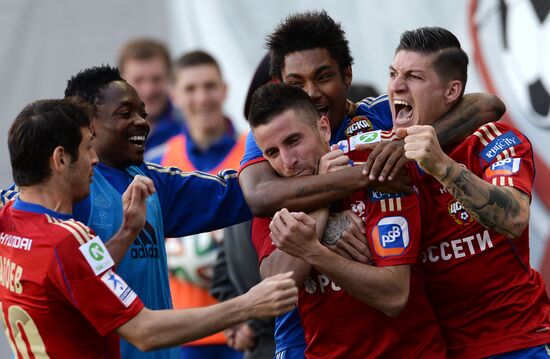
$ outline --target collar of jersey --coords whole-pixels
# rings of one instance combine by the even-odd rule
[[[71,214],[60,213],[49,209],[40,205],[24,201],[18,198],[14,202],[13,208],[19,210],[36,213],[41,214],[47,214],[58,219],[65,220],[73,218]]]

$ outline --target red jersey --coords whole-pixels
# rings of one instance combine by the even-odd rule
[[[355,298],[343,290],[326,275],[313,268],[300,291],[298,306],[307,344],[306,358],[445,358],[445,345],[432,310],[424,293],[422,280],[416,265],[420,248],[420,221],[417,195],[390,194],[373,191],[361,191],[348,198],[342,205],[342,209],[351,209],[366,222],[367,239],[376,266],[411,265],[410,291],[408,303],[398,316],[391,318]],[[253,223],[252,240],[260,260],[268,256],[275,248],[269,236],[269,219],[254,219]],[[349,152],[350,159],[361,161],[365,159],[366,154]]]
[[[17,200],[7,204],[0,212],[0,312],[9,342],[17,358],[46,358],[50,357],[65,358],[120,358],[119,338],[113,331],[139,313],[144,306],[134,292],[111,269],[113,262],[102,242],[88,227],[63,215],[46,209],[40,206]]]
[[[440,324],[447,343],[450,356],[458,358],[478,358],[550,343],[550,305],[541,276],[530,267],[528,227],[518,239],[509,239],[480,225],[470,215],[439,182],[429,175],[419,175],[421,199],[423,242],[423,266],[428,295]],[[481,127],[448,155],[476,175],[493,185],[513,187],[530,196],[534,172],[531,144],[519,131],[505,125],[490,123]]]

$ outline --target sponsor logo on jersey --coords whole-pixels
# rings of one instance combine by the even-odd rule
[[[397,198],[402,197],[406,195],[405,193],[391,193],[381,192],[374,190],[369,190],[369,197],[373,203],[374,202],[379,201],[384,199],[393,198]]]
[[[373,229],[372,234],[374,246],[376,253],[382,257],[400,255],[404,253],[409,244],[409,238],[408,223],[404,217],[398,216],[393,217],[386,217],[381,219]]]
[[[453,199],[447,204],[449,214],[458,225],[465,225],[469,224],[473,222],[473,218],[466,209],[464,209],[460,202]]]
[[[484,230],[482,233],[478,233],[464,238],[456,239],[449,241],[443,241],[436,246],[430,246],[423,250],[423,263],[430,262],[435,263],[441,261],[448,261],[454,259],[459,259],[477,254],[493,247],[493,243],[488,230]]]
[[[382,139],[380,130],[376,130],[378,131],[373,131],[356,135],[350,138],[349,139],[349,147],[350,151],[355,150],[357,146],[357,145],[364,144],[370,144],[374,143],[381,142]]]
[[[23,250],[30,251],[32,246],[32,239],[17,236],[9,234],[3,233],[4,232],[0,233],[0,244],[6,246],[11,247],[17,249],[21,249]]]
[[[101,240],[97,235],[96,237],[84,244],[79,247],[80,251],[83,255],[93,271],[95,275],[99,275],[101,273],[114,266],[114,262],[107,249]]]
[[[304,287],[305,291],[309,294],[315,294],[319,289],[320,294],[324,294],[330,289],[335,292],[343,290],[338,286],[330,279],[330,278],[323,274],[319,274],[313,277],[307,277],[304,282]]]
[[[136,259],[148,259],[152,258],[155,259],[160,258],[158,240],[154,229],[150,223],[146,222],[143,229],[135,240],[130,250],[131,258]]]
[[[486,178],[491,178],[497,176],[510,176],[518,172],[520,168],[521,162],[521,158],[507,158],[505,159],[494,163],[488,168],[487,168],[485,172]]]
[[[357,134],[367,132],[373,130],[373,127],[371,122],[367,117],[363,116],[356,116],[351,119],[351,120],[350,124],[348,126],[345,131],[347,137],[349,138]]]
[[[481,152],[481,157],[487,162],[491,162],[495,158],[501,153],[511,147],[516,146],[523,142],[511,131],[509,131],[497,137],[485,146]]]
[[[112,270],[105,272],[101,277],[102,280],[107,286],[119,299],[125,306],[125,307],[129,307],[132,303],[137,297],[136,293],[129,287],[125,281]]]

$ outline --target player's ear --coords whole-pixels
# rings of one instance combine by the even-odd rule
[[[352,69],[351,65],[345,68],[343,74],[343,79],[345,86],[346,90],[349,89],[352,83]]]
[[[329,142],[331,138],[331,132],[330,123],[327,117],[323,116],[319,119],[318,126],[320,134],[324,141]]]
[[[63,147],[61,146],[57,146],[54,150],[51,159],[50,163],[51,163],[52,170],[57,172],[62,171],[65,166],[69,164],[69,158],[67,158],[67,154]]]
[[[459,100],[462,93],[463,85],[459,80],[454,80],[450,81],[445,92],[445,100],[446,104],[452,104]]]

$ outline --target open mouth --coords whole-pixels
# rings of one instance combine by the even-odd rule
[[[316,105],[316,107],[318,111],[321,116],[327,116],[329,110],[329,106],[325,105]]]
[[[145,146],[145,143],[146,135],[133,135],[128,137],[128,141],[134,145],[139,150],[144,150]]]
[[[393,102],[395,113],[395,117],[394,124],[400,126],[409,124],[412,119],[414,112],[413,107],[405,100],[397,99]]]

